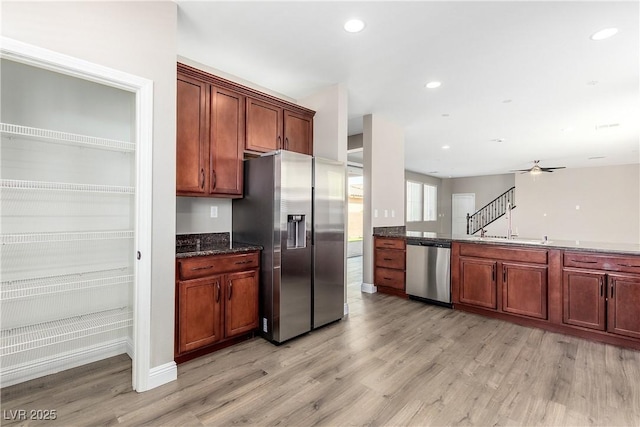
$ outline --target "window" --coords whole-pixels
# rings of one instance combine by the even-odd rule
[[[431,185],[410,181],[406,181],[406,208],[407,222],[432,221],[437,221],[437,187]]]

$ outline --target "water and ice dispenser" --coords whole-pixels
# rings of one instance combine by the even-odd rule
[[[295,214],[291,215],[287,215],[287,249],[300,248],[306,248],[306,223],[305,219],[306,215],[302,214]]]

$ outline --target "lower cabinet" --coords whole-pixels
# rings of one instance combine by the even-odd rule
[[[452,242],[452,297],[454,308],[464,310],[529,326],[537,327],[640,350],[640,256],[633,254],[603,253],[588,251],[573,251],[556,248],[537,248],[526,246]]]
[[[502,262],[502,311],[520,315],[542,319],[547,319],[547,301],[548,297],[547,286],[547,266],[518,264]]]
[[[473,257],[460,257],[458,262],[459,268],[459,281],[457,302],[486,309],[496,310],[501,312],[542,319],[547,319],[547,266]]]
[[[177,270],[176,333],[176,360],[181,357],[197,350],[216,349],[216,345],[222,345],[231,339],[253,333],[258,327],[259,322],[258,311],[258,253],[238,255],[218,255],[178,260]]]
[[[497,289],[496,278],[496,268],[497,262],[491,260],[461,257],[460,260],[460,274],[461,279],[460,283],[459,300],[460,302],[485,308],[497,309],[497,300],[496,293]]]
[[[406,296],[405,291],[406,244],[405,239],[392,238],[388,238],[376,236],[374,239],[374,282],[379,292],[389,294],[400,296]]]
[[[640,338],[640,316],[638,312],[640,305],[640,275],[615,273],[609,273],[602,271],[593,271],[568,268],[563,269],[563,297],[564,301],[563,314],[563,322],[570,325],[609,332],[614,334],[636,338]]]

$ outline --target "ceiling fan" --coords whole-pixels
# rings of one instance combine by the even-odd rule
[[[552,172],[557,169],[563,169],[566,167],[541,167],[539,164],[540,160],[534,160],[534,166],[528,169],[516,170],[512,170],[512,172],[516,172],[529,173],[533,175],[537,175],[542,173],[543,172]]]

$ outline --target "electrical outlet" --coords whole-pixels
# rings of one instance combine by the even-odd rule
[[[391,217],[394,218],[395,218],[395,211],[393,208],[391,211]]]
[[[388,216],[388,211],[386,208],[384,211],[384,217],[387,218]]]
[[[210,217],[213,218],[217,218],[218,216],[218,207],[216,206],[211,206],[210,209]]]
[[[263,332],[266,333],[268,332],[267,321],[267,319],[263,317]]]

